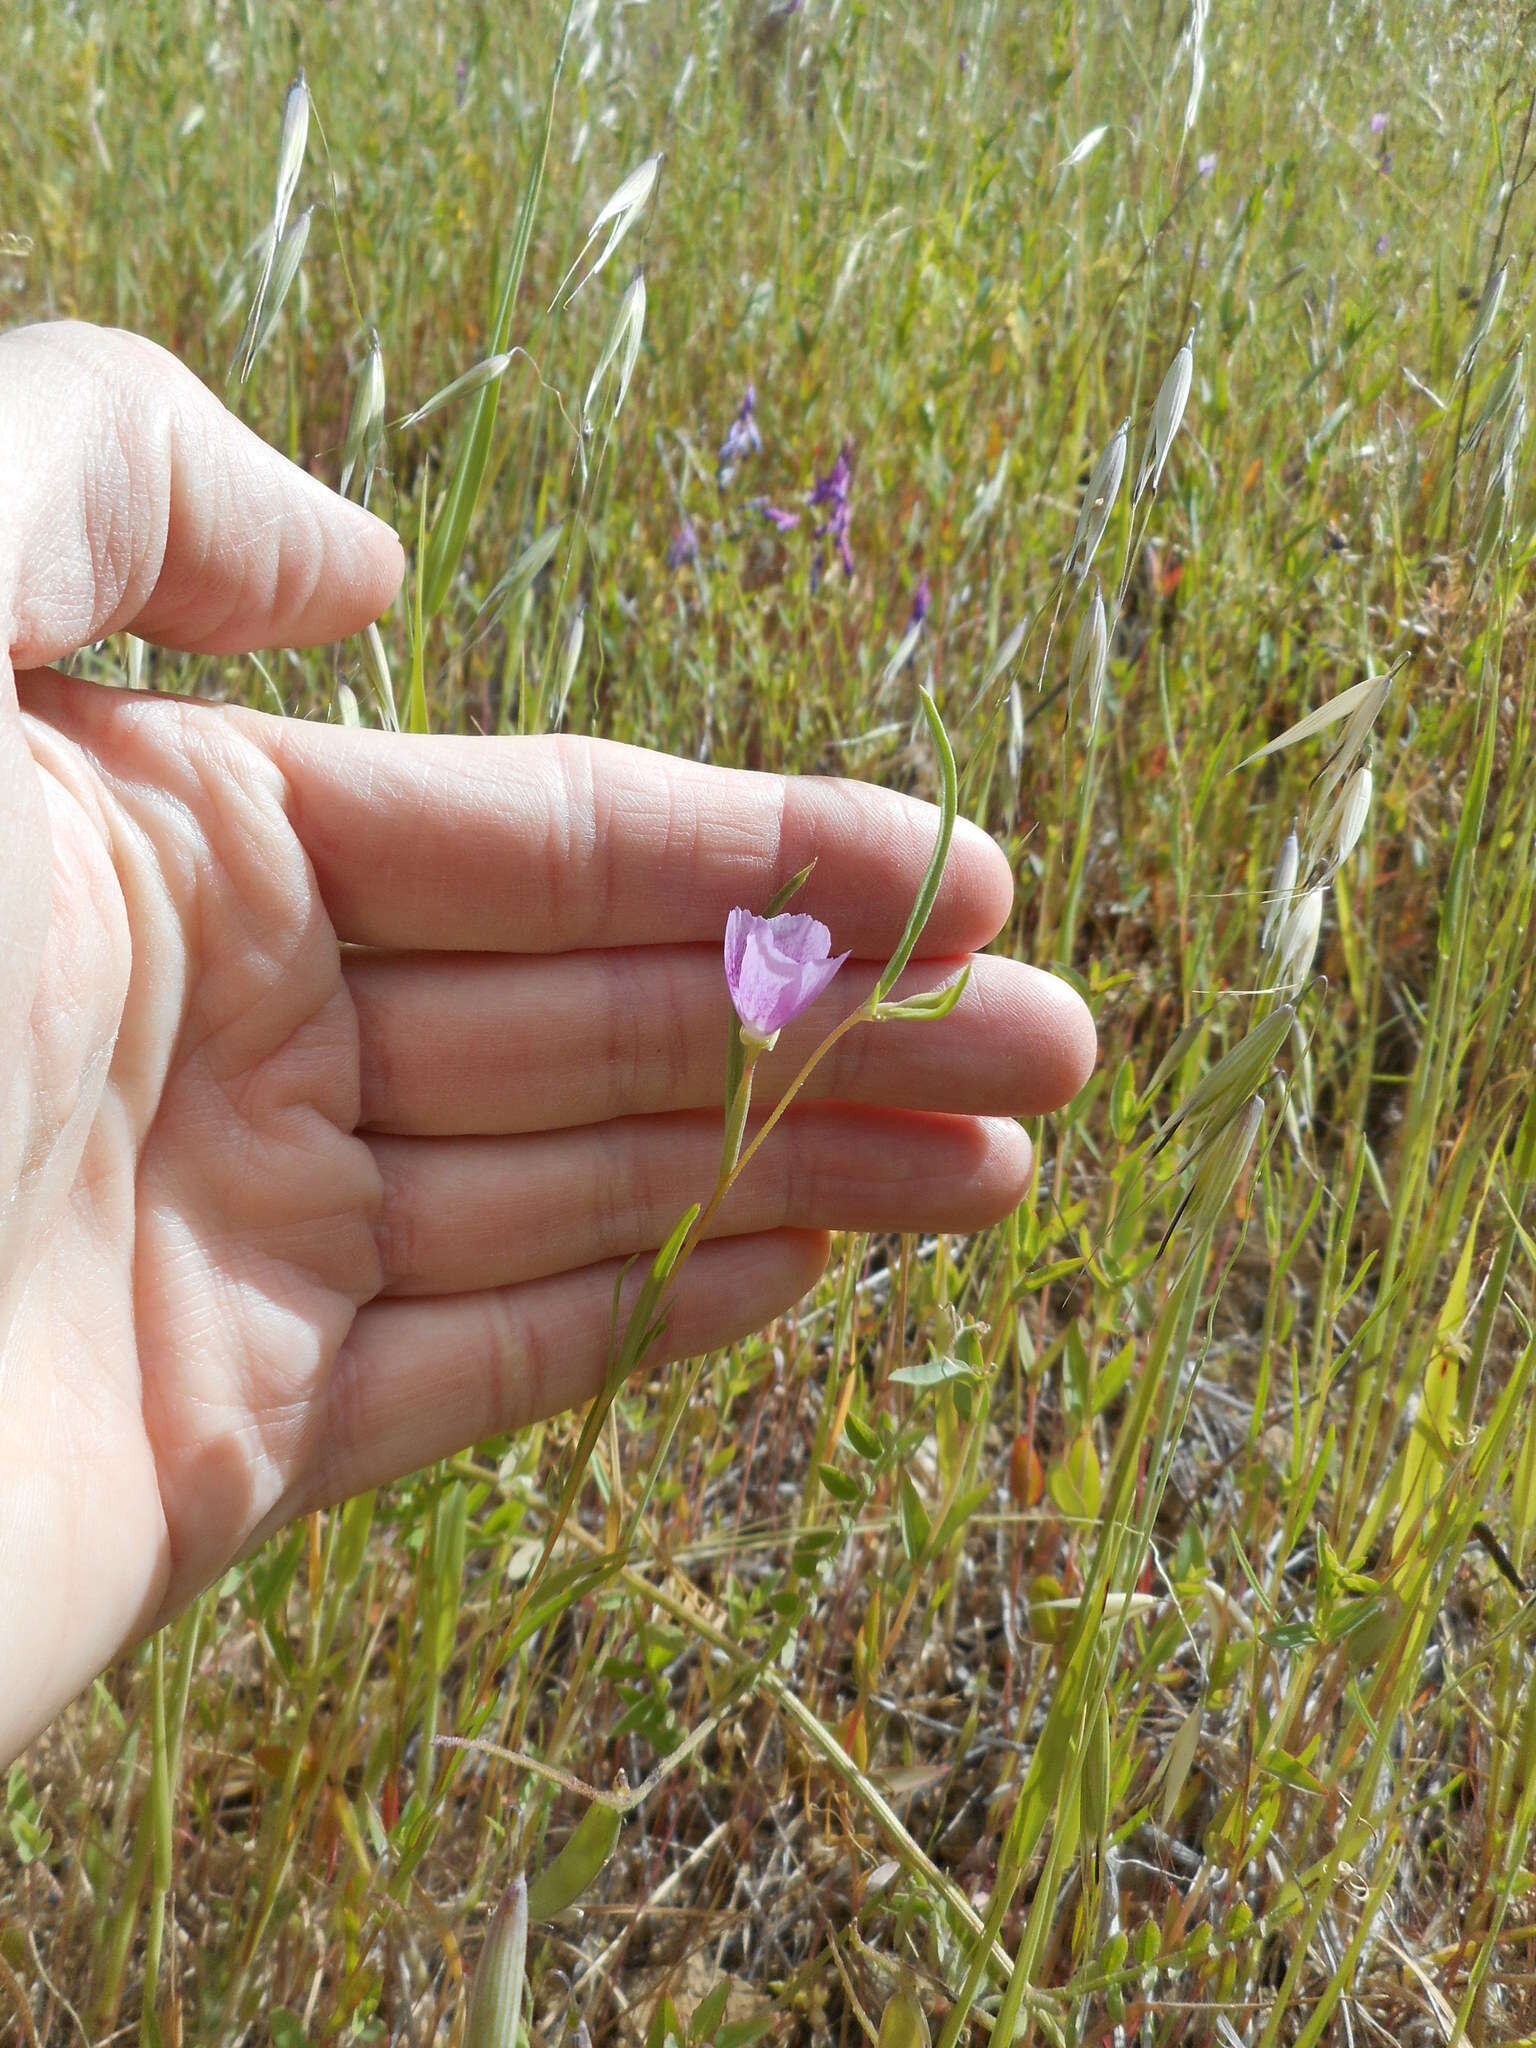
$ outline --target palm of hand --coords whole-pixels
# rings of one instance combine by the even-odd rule
[[[820,863],[802,901],[855,955],[816,1012],[788,1028],[755,1093],[761,1114],[825,1028],[869,992],[902,927],[934,841],[932,808],[859,785],[736,774],[598,742],[407,740],[103,690],[42,667],[115,629],[210,653],[336,639],[379,613],[400,580],[394,537],[254,441],[181,367],[137,339],[69,328],[0,337],[0,460],[19,450],[16,475],[0,477],[0,1220],[0,1761],[112,1657],[283,1520],[593,1395],[608,1363],[615,1280],[712,1184],[720,1143],[725,1001],[719,946],[732,905],[762,906],[789,873]],[[1008,1212],[1028,1183],[1030,1148],[1014,1120],[1064,1101],[1092,1062],[1092,1024],[1066,986],[1015,962],[987,958],[942,1026],[895,1024],[845,1038],[726,1203],[677,1284],[657,1362],[733,1342],[794,1304],[822,1268],[830,1230],[967,1230]],[[1010,872],[984,835],[962,825],[908,987],[929,986],[1000,929],[1012,904]]]
[[[26,1595],[44,1616],[69,1615],[110,1653],[128,1626],[142,1628],[183,1601],[252,1539],[312,1463],[321,1396],[358,1307],[379,1291],[380,1170],[360,1137],[358,1028],[335,935],[285,810],[279,770],[236,732],[166,701],[124,705],[50,683],[47,716],[27,719],[55,848],[50,940],[33,1017],[34,1153],[46,1156],[26,1221],[39,1257],[14,1336],[20,1371],[10,1422],[32,1445],[32,1471],[48,1488],[53,1570],[29,1576]]]

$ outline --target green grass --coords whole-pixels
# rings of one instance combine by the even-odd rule
[[[1466,447],[1529,307],[1528,47],[1495,7],[1218,7],[1193,131],[1177,9],[956,1],[597,8],[572,39],[508,340],[529,352],[505,373],[459,580],[415,643],[407,601],[383,626],[398,697],[437,728],[527,731],[543,724],[577,604],[587,611],[566,725],[749,766],[856,773],[934,793],[914,684],[933,687],[958,754],[963,802],[1003,838],[1020,881],[1007,947],[1075,974],[1101,1022],[1096,1081],[1037,1137],[1037,1187],[1010,1224],[972,1241],[845,1241],[817,1298],[759,1339],[706,1360],[685,1409],[643,1376],[622,1394],[546,1576],[522,1604],[580,1419],[491,1445],[279,1538],[78,1704],[11,1774],[0,1831],[0,2026],[43,2040],[453,2041],[486,1916],[513,1873],[543,1869],[597,1793],[642,1789],[578,1917],[532,1929],[535,2038],[638,2039],[701,2013],[693,2038],[855,2041],[905,1996],[950,2040],[1013,2018],[1053,2042],[1498,2042],[1536,2035],[1536,1695],[1525,1581],[1536,1545],[1536,1110],[1536,780],[1526,467],[1517,457],[1503,523],[1484,526],[1490,440]],[[221,386],[238,344],[290,76],[303,62],[341,200],[336,217],[317,125],[296,203],[317,205],[301,278],[236,405],[260,431],[334,480],[369,327],[379,332],[393,417],[487,353],[537,151],[560,23],[548,7],[230,8],[123,0],[90,12],[14,0],[0,25],[0,315],[70,314],[143,328]],[[1155,1256],[1186,1184],[1145,1142],[1257,1017],[1264,890],[1325,744],[1236,764],[1329,695],[1412,650],[1374,736],[1375,797],[1363,846],[1330,886],[1304,1050],[1282,1052],[1261,1145],[1220,1212]],[[1117,508],[1098,566],[1128,579],[1097,740],[1062,704],[1075,610],[1020,657],[1018,725],[976,689],[1011,628],[1048,607],[1091,461],[1128,411],[1138,443],[1166,363],[1195,323],[1195,389],[1143,543]],[[343,679],[374,716],[361,648],[268,664],[143,657],[149,682],[330,717]],[[386,442],[372,500],[413,548],[459,468],[473,400]],[[637,261],[649,290],[644,347],[618,430],[595,435],[583,490],[570,425]],[[779,539],[750,501],[796,505],[853,439],[855,577],[815,576],[809,527]],[[667,152],[656,198],[612,265],[564,312],[544,310],[606,194],[653,150]],[[565,518],[551,564],[483,632],[477,604],[532,540]],[[722,490],[714,453],[750,379],[767,445]],[[1457,374],[1494,261],[1511,256],[1507,291],[1468,378]],[[935,599],[912,669],[884,678],[923,573]],[[671,1426],[633,1554],[602,1562]],[[475,1735],[516,1757],[432,1746],[432,1734]],[[1211,1020],[1139,1104],[1184,1025]],[[666,562],[685,517],[701,541],[692,567]],[[124,675],[119,643],[81,657],[89,673]]]

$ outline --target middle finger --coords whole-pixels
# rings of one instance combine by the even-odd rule
[[[720,952],[715,946],[677,946],[528,957],[458,954],[348,954],[345,971],[359,1016],[364,1128],[416,1136],[505,1135],[569,1128],[630,1115],[721,1107],[728,1012]],[[1027,965],[984,954],[956,1010],[941,1022],[861,1026],[840,1042],[809,1083],[806,1098],[975,1115],[1034,1116],[1066,1102],[1086,1078],[1082,1004],[1065,982]],[[774,1102],[822,1035],[866,996],[880,971],[874,962],[854,960],[759,1070],[754,1100],[761,1106]],[[897,994],[938,986],[964,963],[925,962],[903,976]]]

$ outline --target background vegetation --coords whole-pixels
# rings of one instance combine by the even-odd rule
[[[564,724],[720,760],[934,787],[915,684],[931,684],[956,744],[965,803],[1003,837],[1020,883],[1006,946],[1074,973],[1101,1022],[1099,1076],[1037,1139],[1037,1186],[1009,1225],[974,1241],[846,1241],[818,1297],[756,1341],[711,1358],[680,1415],[661,1375],[627,1392],[547,1576],[508,1643],[576,1423],[493,1444],[281,1537],[81,1702],[11,1773],[0,1812],[0,2033],[32,2040],[456,2041],[485,1918],[514,1872],[545,1867],[598,1793],[643,1789],[583,1904],[531,1933],[534,2038],[836,2041],[1022,2029],[1051,2042],[1510,2042],[1536,2030],[1536,1701],[1527,1583],[1536,1536],[1531,910],[1536,834],[1523,339],[1531,286],[1528,12],[1495,4],[1196,5],[580,0],[510,339],[488,467],[459,577],[418,642],[403,603],[382,631],[403,716],[455,729],[534,730],[556,713],[574,618],[586,606]],[[396,417],[484,355],[537,151],[564,11],[550,6],[10,0],[0,24],[0,314],[77,315],[145,330],[224,388],[260,266],[286,88],[302,64],[316,114],[295,205],[315,207],[300,273],[234,404],[264,433],[332,481],[374,328]],[[1241,759],[1345,687],[1411,653],[1377,719],[1366,836],[1327,886],[1318,966],[1231,1200],[1167,1233],[1190,1175],[1146,1143],[1255,1020],[1270,875],[1337,729],[1236,773]],[[1014,628],[1049,615],[1090,465],[1127,414],[1136,464],[1163,371],[1194,328],[1193,395],[1148,520],[1115,509],[1098,567],[1123,593],[1097,732],[1064,694],[1077,607],[998,668]],[[178,660],[116,642],[82,657],[89,671],[330,717],[382,709],[362,647],[249,664]],[[467,403],[384,438],[370,500],[413,545],[461,458]],[[637,263],[649,298],[634,385],[582,488],[572,422]],[[604,198],[657,149],[658,189],[611,264],[564,312],[546,311]],[[806,494],[851,443],[851,575],[817,541]],[[674,1422],[638,1546],[603,1568],[626,1499]],[[565,519],[550,560],[509,602],[478,608],[524,548]],[[763,442],[724,476],[717,452],[751,383]],[[175,1791],[167,1888],[151,1791],[156,1744]],[[924,580],[932,606],[897,663]]]

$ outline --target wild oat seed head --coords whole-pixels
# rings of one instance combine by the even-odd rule
[[[1107,123],[1088,130],[1061,163],[1057,172],[1058,178],[1084,162],[1097,148],[1109,131]]]
[[[1225,1214],[1254,1146],[1263,1121],[1263,1096],[1256,1093],[1212,1140],[1201,1156],[1192,1187],[1187,1219],[1196,1236],[1215,1226]]]
[[[588,386],[583,402],[583,418],[590,418],[593,401],[615,356],[619,354],[619,370],[612,419],[617,420],[624,402],[640,349],[646,310],[646,290],[643,272],[637,272],[622,298],[606,343]]]
[[[278,237],[282,234],[301,172],[306,149],[310,107],[310,99],[304,72],[300,69],[286,97],[281,132],[273,214],[274,233]]]
[[[1321,804],[1348,770],[1378,716],[1407,657],[1403,658],[1389,671],[1363,679],[1302,718],[1275,739],[1250,754],[1237,766],[1246,767],[1314,736],[1343,720],[1345,731],[1319,778],[1315,798]]]
[[[1077,701],[1079,690],[1086,686],[1090,732],[1096,728],[1107,670],[1108,630],[1106,612],[1101,589],[1096,578],[1093,596],[1085,608],[1075,638],[1070,660],[1068,692],[1069,705]]]
[[[589,280],[603,269],[645,206],[655,186],[663,156],[659,153],[644,161],[622,181],[601,208],[577,257],[563,280],[552,304],[569,303]],[[567,296],[566,287],[594,241],[605,226],[610,226],[609,237],[597,260]]]
[[[399,731],[399,721],[391,674],[384,644],[376,623],[370,623],[363,634],[365,661],[373,688],[378,701],[381,719],[387,731]]]
[[[1373,777],[1369,762],[1360,765],[1346,782],[1340,795],[1334,857],[1334,867],[1342,867],[1356,848],[1363,833],[1372,801]]]
[[[1474,365],[1477,355],[1497,316],[1506,285],[1510,259],[1506,259],[1489,280],[1480,299],[1472,333],[1458,368],[1458,376],[1467,376]]]
[[[273,332],[287,297],[298,275],[309,233],[314,207],[307,207],[289,225],[278,246],[272,266],[270,282],[262,307],[261,316],[251,343],[247,366],[261,350]]]
[[[646,309],[646,289],[643,271],[637,273],[621,305],[621,315],[625,322],[614,414],[616,420],[624,402],[635,369],[642,340]]]
[[[1276,938],[1275,987],[1294,986],[1304,982],[1310,970],[1320,935],[1323,904],[1323,887],[1318,885],[1292,900],[1279,926]]]
[[[394,422],[395,431],[403,431],[416,426],[458,399],[471,395],[500,378],[511,364],[515,351],[508,350],[485,357],[435,392],[421,405]]]
[[[1316,779],[1314,799],[1319,806],[1324,804],[1350,771],[1371,733],[1401,668],[1399,664],[1385,674],[1369,678],[1357,688],[1361,693],[1350,713],[1336,748]],[[1337,709],[1351,693],[1347,691],[1334,701]]]
[[[1297,879],[1300,851],[1297,831],[1294,823],[1283,844],[1271,886],[1269,902],[1260,937],[1260,952],[1267,951],[1273,934],[1285,912]]]
[[[375,332],[358,383],[345,441],[339,489],[345,495],[354,476],[361,473],[365,503],[373,467],[382,443],[385,408],[385,376],[381,345]]]
[[[1467,435],[1465,445],[1469,452],[1477,449],[1486,436],[1504,424],[1517,393],[1523,387],[1525,346],[1523,340],[1514,356],[1502,367],[1489,390]]]
[[[563,517],[539,535],[524,548],[490,590],[480,608],[482,614],[500,605],[510,604],[530,588],[536,578],[553,557],[565,524]]]
[[[1284,1002],[1246,1033],[1202,1078],[1170,1122],[1154,1150],[1159,1150],[1186,1122],[1206,1131],[1220,1126],[1230,1118],[1239,1104],[1262,1088],[1271,1073],[1296,1016],[1292,1005]]]
[[[1500,446],[1499,467],[1503,473],[1505,494],[1513,498],[1516,472],[1527,426],[1527,406],[1524,392],[1519,391],[1506,417]]]
[[[1210,0],[1192,0],[1189,23],[1182,41],[1182,47],[1188,49],[1190,60],[1190,76],[1183,121],[1183,132],[1187,137],[1197,116],[1206,76],[1206,63],[1204,42],[1210,9]]]
[[[1169,450],[1181,424],[1192,385],[1193,362],[1192,331],[1177,352],[1166,374],[1154,405],[1150,444],[1144,455],[1134,492],[1133,503],[1139,501],[1149,481],[1154,494],[1158,489]]]
[[[568,630],[562,648],[555,698],[550,720],[551,726],[557,728],[563,720],[583,647],[585,627],[585,605],[577,610]]]
[[[1084,580],[1110,518],[1125,470],[1129,421],[1125,420],[1120,425],[1099,458],[1091,474],[1063,574],[1076,574],[1079,585]]]
[[[974,710],[988,694],[991,689],[1014,664],[1024,643],[1028,624],[1027,620],[1018,622],[1005,637],[985,669],[971,701],[970,709]]]

